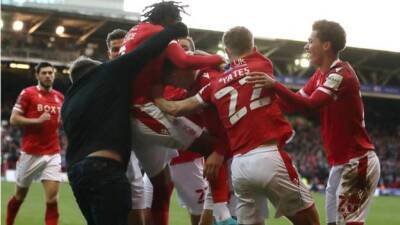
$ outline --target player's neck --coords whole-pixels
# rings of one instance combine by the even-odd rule
[[[241,58],[243,58],[253,53],[252,52],[252,51],[248,52],[247,52],[243,54],[237,56],[233,55],[230,57],[230,61],[232,62]]]
[[[321,65],[320,66],[320,71],[323,73],[325,73],[329,71],[332,65],[338,58],[337,56],[326,56],[323,61]]]
[[[47,88],[43,86],[39,83],[37,86],[39,89],[44,91],[49,92],[52,90],[52,87],[49,87]]]

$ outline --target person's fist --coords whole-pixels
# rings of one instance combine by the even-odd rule
[[[50,120],[51,116],[48,112],[44,112],[43,115],[42,113],[38,119],[38,123],[42,123],[46,121]]]
[[[222,165],[224,161],[224,156],[216,152],[212,152],[210,156],[208,156],[204,164],[203,171],[203,176],[209,180],[209,181],[217,178],[219,170]]]

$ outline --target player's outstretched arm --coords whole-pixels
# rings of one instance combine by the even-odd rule
[[[155,57],[159,55],[167,46],[170,41],[177,38],[187,36],[188,32],[185,24],[179,22],[173,25],[167,27],[163,30],[153,36],[140,45],[133,51],[121,56],[114,60],[108,62],[109,68],[112,71],[117,74],[121,74],[127,77],[132,77],[138,73],[147,63]]]
[[[23,126],[40,124],[44,122],[45,121],[50,120],[51,115],[49,113],[45,112],[39,117],[37,118],[28,118],[22,115],[22,113],[17,111],[18,110],[13,110],[11,115],[10,118],[10,124],[16,126]]]
[[[169,44],[166,50],[166,55],[169,60],[175,65],[180,68],[185,69],[200,69],[206,67],[218,66],[219,65],[224,63],[224,61],[222,57],[218,55],[193,55],[187,54],[183,48],[176,42],[174,42]]]
[[[192,97],[178,101],[169,101],[163,98],[154,98],[155,103],[160,109],[168,114],[175,116],[183,116],[191,114],[197,112],[203,105],[198,101],[196,97]]]
[[[163,93],[163,87],[160,85],[153,87],[152,92],[154,100],[154,102],[160,109],[161,110],[166,113],[175,116],[182,116],[190,114],[195,112],[204,106],[194,97],[195,96],[178,101],[169,101],[162,97]]]
[[[247,83],[260,84],[265,88],[273,88],[278,96],[284,101],[289,104],[296,108],[304,111],[307,110],[317,110],[322,107],[329,103],[333,98],[332,96],[323,92],[318,90],[314,91],[310,97],[303,96],[291,91],[291,90],[282,84],[278,82],[270,76],[264,73],[259,72],[255,72],[250,74],[247,79],[246,78]]]

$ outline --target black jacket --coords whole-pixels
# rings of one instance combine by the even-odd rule
[[[111,150],[119,153],[123,157],[126,166],[129,159],[131,148],[130,102],[132,90],[132,82],[146,63],[161,53],[171,40],[187,35],[187,28],[183,23],[179,23],[166,28],[146,41],[133,51],[114,60],[97,65],[92,66],[89,70],[73,70],[73,72],[85,74],[72,74],[73,77],[79,77],[74,82],[66,94],[61,113],[63,124],[69,143],[66,156],[67,166],[70,166],[84,158],[91,153],[100,150]]]

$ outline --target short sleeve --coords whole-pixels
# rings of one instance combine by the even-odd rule
[[[15,110],[21,113],[25,113],[27,110],[29,106],[30,102],[30,97],[27,91],[25,90],[23,90],[18,97],[16,102],[13,108],[13,110]]]
[[[195,95],[196,98],[201,104],[206,105],[211,103],[211,85],[209,84],[205,86]]]

